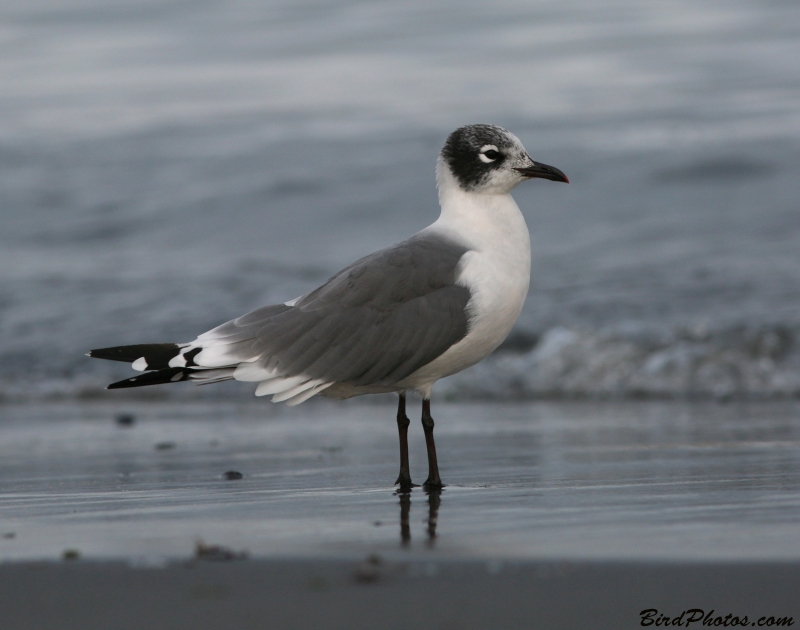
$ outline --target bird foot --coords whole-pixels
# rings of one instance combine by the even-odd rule
[[[394,485],[399,485],[399,490],[405,492],[409,491],[415,487],[419,487],[419,484],[414,484],[411,480],[410,476],[401,474],[397,479]]]
[[[424,490],[429,491],[440,491],[446,486],[442,483],[440,479],[431,480],[429,477],[422,486]]]

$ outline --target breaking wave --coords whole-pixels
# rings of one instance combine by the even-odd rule
[[[440,391],[453,398],[524,399],[577,397],[602,398],[768,398],[800,396],[800,353],[797,347],[798,330],[779,326],[737,327],[712,332],[703,327],[676,330],[669,335],[580,331],[557,326],[547,330],[533,347],[526,351],[500,350],[476,366],[443,382]]]
[[[799,329],[783,325],[754,327],[742,326],[713,331],[703,328],[677,329],[670,334],[576,330],[560,326],[551,328],[539,337],[518,334],[491,356],[472,368],[441,381],[434,390],[435,397],[453,400],[478,399],[499,401],[576,398],[652,399],[671,398],[757,399],[800,397],[800,346],[797,342]],[[121,394],[104,394],[104,384],[121,378],[120,364],[86,360],[78,366],[56,373],[26,374],[27,378],[5,379],[0,386],[0,397],[8,400],[38,398],[92,398],[100,395],[142,399],[220,399],[252,396],[252,388],[249,383],[229,383],[200,388],[184,386],[154,387]]]

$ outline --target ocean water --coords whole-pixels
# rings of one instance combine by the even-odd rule
[[[261,305],[293,299],[365,253],[402,239],[435,220],[438,212],[433,174],[436,155],[448,133],[461,124],[486,121],[506,126],[520,137],[533,157],[567,172],[570,186],[531,181],[514,192],[532,233],[532,285],[522,318],[506,344],[485,362],[436,386],[449,397],[764,397],[800,394],[800,4],[776,1],[562,2],[319,2],[39,0],[0,5],[0,395],[9,398],[95,395],[109,382],[129,375],[127,366],[84,358],[89,348],[137,342],[188,341],[211,327]],[[160,395],[225,397],[253,389],[237,383],[209,388],[159,388]]]

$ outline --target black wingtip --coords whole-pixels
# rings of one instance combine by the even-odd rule
[[[178,344],[171,343],[163,344],[141,344],[97,349],[93,349],[85,354],[91,358],[96,358],[131,363],[142,357],[146,358],[149,369],[159,369],[168,367],[169,361],[179,353],[181,348]]]
[[[179,382],[184,381],[189,379],[189,375],[192,370],[188,370],[183,368],[167,368],[155,371],[146,372],[137,376],[122,380],[108,385],[106,389],[116,389],[138,387]]]
[[[110,384],[105,388],[108,390],[126,388],[140,386],[135,382],[137,377],[126,379]]]

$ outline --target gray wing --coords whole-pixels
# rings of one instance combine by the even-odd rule
[[[468,328],[467,304],[470,298],[469,289],[455,284],[457,266],[467,248],[436,235],[418,234],[403,242],[365,257],[336,274],[320,287],[296,301],[293,306],[279,305],[264,307],[225,324],[201,336],[186,349],[200,346],[204,350],[193,359],[199,366],[216,367],[248,362],[236,372],[235,377],[253,381],[298,376],[320,383],[346,383],[356,386],[392,386],[442,354],[466,335]]]

